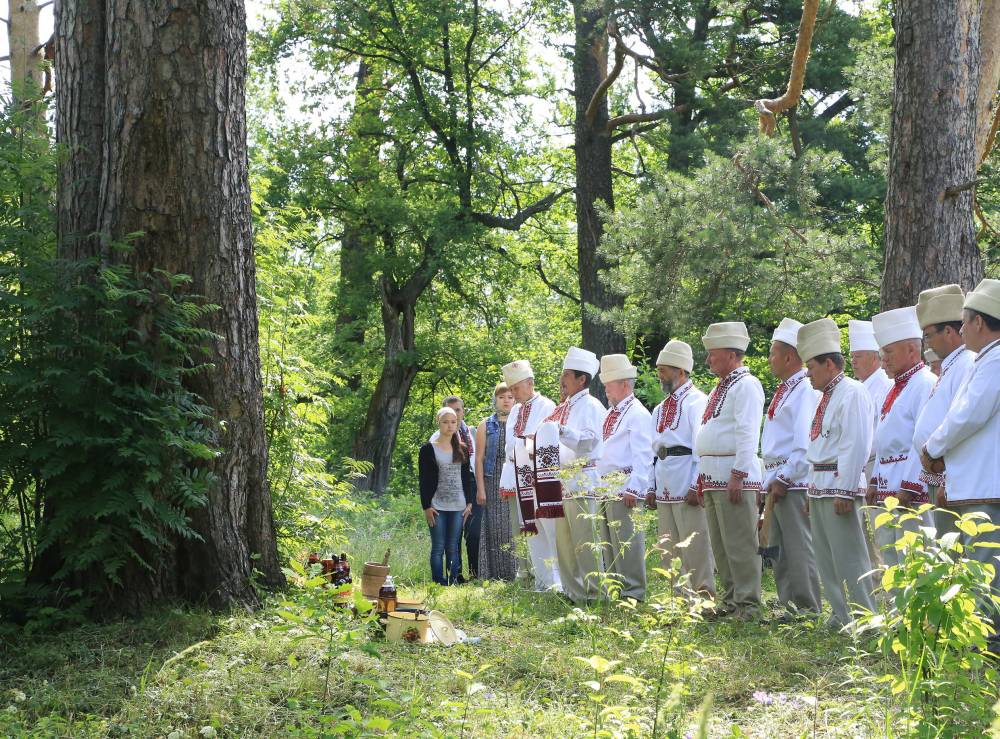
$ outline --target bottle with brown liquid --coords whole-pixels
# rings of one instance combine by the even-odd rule
[[[391,612],[396,610],[397,606],[397,591],[392,579],[392,575],[388,575],[385,580],[379,591],[377,608],[379,612]]]
[[[340,564],[342,572],[342,584],[351,584],[353,581],[351,575],[351,571],[350,564],[345,553],[340,553]]]

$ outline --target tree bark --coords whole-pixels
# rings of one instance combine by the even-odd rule
[[[980,0],[909,0],[895,4],[896,57],[890,140],[889,180],[885,206],[886,255],[881,295],[882,310],[914,304],[921,290],[947,283],[958,283],[971,290],[982,276],[982,260],[977,246],[973,217],[973,190],[978,162],[976,156],[976,100],[980,77]]]
[[[576,111],[574,134],[575,140],[577,246],[580,293],[582,313],[582,345],[599,355],[625,352],[624,334],[600,316],[600,311],[623,307],[623,296],[607,288],[601,281],[602,273],[610,266],[598,249],[605,227],[595,205],[601,201],[607,209],[614,209],[611,135],[607,128],[609,113],[606,95],[602,95],[596,106],[591,106],[592,99],[607,74],[608,45],[607,18],[601,6],[582,0],[574,0],[575,46],[573,67]],[[603,399],[603,386],[596,382],[593,389]],[[593,115],[588,119],[588,107]]]
[[[37,4],[37,0],[10,0],[7,27],[12,86],[16,96],[27,95],[30,99],[39,95],[42,87],[42,56],[40,52],[39,29],[40,9]]]
[[[57,53],[57,138],[69,153],[61,169],[58,195],[60,256],[73,260],[98,255],[107,262],[125,259],[138,270],[160,269],[192,276],[191,290],[219,307],[206,326],[222,337],[213,348],[213,369],[192,377],[189,386],[213,408],[224,427],[221,455],[212,465],[217,481],[205,507],[193,512],[193,527],[204,540],[176,540],[170,567],[161,567],[155,577],[131,572],[120,605],[134,611],[159,598],[180,597],[217,606],[258,602],[250,577],[256,569],[265,585],[278,586],[283,580],[277,554],[272,510],[266,475],[268,456],[263,424],[254,260],[251,226],[245,120],[246,18],[242,0],[63,0],[56,5]],[[107,241],[142,232],[127,255],[110,249]]]
[[[363,427],[356,437],[354,455],[356,459],[370,462],[374,468],[356,486],[380,494],[385,491],[391,472],[391,461],[399,427],[412,385],[417,373],[415,334],[415,299],[411,299],[409,290],[397,289],[385,277],[380,281],[381,309],[385,338],[384,359],[381,373],[371,398]]]
[[[376,296],[369,258],[377,251],[377,240],[372,231],[372,223],[365,210],[367,203],[360,198],[356,210],[346,212],[341,216],[345,224],[340,246],[339,261],[340,269],[336,302],[335,349],[355,352],[364,345],[368,310]],[[379,125],[379,96],[371,90],[373,70],[368,60],[361,59],[356,76],[355,106],[348,134],[352,139],[348,147],[353,186],[363,193],[372,180],[377,179],[380,164],[378,154],[379,140],[372,126]],[[361,372],[353,372],[347,379],[347,387],[353,393],[361,388]]]
[[[997,114],[997,93],[1000,82],[1000,0],[983,0],[980,37],[981,69],[976,106],[976,138],[977,164],[981,164],[989,152],[989,147],[992,143],[991,132],[995,138],[995,121]]]

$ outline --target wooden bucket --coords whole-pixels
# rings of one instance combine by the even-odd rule
[[[362,592],[365,597],[372,598],[377,598],[380,590],[389,572],[389,566],[384,564],[371,562],[367,562],[364,566],[362,576]]]

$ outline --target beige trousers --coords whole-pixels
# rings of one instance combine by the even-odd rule
[[[556,547],[563,592],[576,604],[598,601],[601,594],[601,582],[603,575],[601,556],[600,520],[601,516],[600,500],[581,497],[563,500],[565,517],[556,519]]]
[[[787,607],[792,606],[799,612],[819,613],[821,606],[819,579],[816,564],[809,518],[806,509],[806,491],[802,489],[789,489],[784,497],[774,502],[769,543],[779,549],[773,569],[779,601]]]
[[[632,517],[632,511],[626,507],[620,499],[608,499],[601,504],[602,512],[600,532],[602,539],[603,559],[608,576],[621,584],[621,596],[644,600],[646,587],[645,552],[645,539],[644,532],[635,526]],[[639,500],[637,507],[643,502]]]
[[[657,501],[658,535],[658,545],[662,550],[661,561],[663,569],[668,569],[672,560],[677,557],[681,562],[681,574],[689,575],[689,586],[691,590],[703,593],[713,598],[715,594],[714,561],[709,535],[705,509],[701,506],[692,506],[684,502],[668,502]],[[685,547],[679,547],[688,537],[692,537]]]
[[[524,535],[520,534],[521,524],[521,518],[518,500],[516,496],[507,498],[510,516],[512,537],[511,538],[511,546],[515,561],[516,574],[515,576],[517,581],[524,581],[533,575],[530,563],[519,551],[519,543],[524,539]]]
[[[867,574],[872,568],[865,542],[862,503],[860,498],[855,500],[853,510],[847,514],[837,514],[834,507],[835,497],[809,499],[811,526],[817,567],[825,595],[831,606],[833,614],[829,622],[832,626],[846,626],[854,620],[850,612],[849,603],[861,606],[871,611],[875,611],[871,579]]]
[[[719,575],[721,587],[721,606],[725,609],[755,613],[759,611],[761,604],[761,581],[762,561],[758,552],[756,491],[743,489],[741,503],[731,503],[725,490],[705,491],[704,500],[711,545]]]

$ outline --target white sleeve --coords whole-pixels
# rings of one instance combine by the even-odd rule
[[[596,411],[590,404],[580,409],[583,415],[583,424],[578,428],[571,428],[560,424],[560,442],[570,449],[578,456],[590,455],[596,448],[600,441],[601,427],[601,420],[596,418]]]
[[[865,419],[870,418],[872,413],[872,403],[866,391],[862,388],[858,391],[852,393],[842,408],[841,421],[842,432],[837,442],[837,475],[842,495],[858,496],[857,486],[868,460],[873,436],[872,427]],[[852,433],[856,426],[858,431]]]
[[[630,444],[632,472],[625,488],[625,494],[629,494],[639,497],[645,496],[650,484],[649,475],[651,471],[652,444],[651,425],[646,417],[635,414],[630,414],[629,440]]]
[[[748,377],[744,382],[739,383],[735,386],[740,390],[733,398],[735,418],[739,419],[735,429],[735,455],[733,471],[745,479],[755,467],[759,466],[758,457],[759,439],[763,414],[763,390]]]
[[[692,450],[692,479],[690,483],[689,489],[693,490],[697,490],[697,486],[699,474],[699,458],[694,450],[696,438],[701,425],[701,420],[708,402],[707,396],[703,396],[696,399],[688,409],[685,415],[689,430],[690,436],[690,446]]]
[[[997,378],[984,371],[975,372],[963,387],[942,422],[929,438],[925,445],[929,455],[934,458],[942,458],[964,441],[984,427],[1000,410],[1000,393],[997,386]]]
[[[793,427],[794,446],[786,461],[779,470],[777,476],[780,480],[788,485],[808,480],[811,468],[806,457],[810,431],[816,408],[816,399],[810,388],[800,386],[799,392],[806,392],[807,396],[799,401]],[[808,384],[808,379],[801,382]]]

